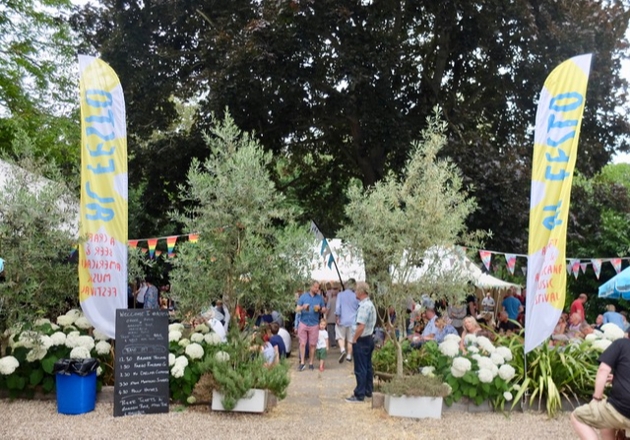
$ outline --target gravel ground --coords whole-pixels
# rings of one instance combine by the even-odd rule
[[[389,417],[383,409],[372,409],[370,403],[347,403],[342,399],[351,394],[354,384],[351,363],[339,364],[333,348],[325,371],[292,371],[292,378],[287,397],[268,413],[263,415],[211,412],[206,404],[185,408],[173,406],[168,414],[120,417],[114,419],[112,403],[97,403],[95,411],[86,414],[71,416],[57,414],[55,401],[0,400],[0,439],[192,439],[297,439],[306,437],[312,439],[467,439],[575,439],[567,412],[551,420],[544,414],[532,412],[514,414],[445,412],[441,420],[417,420]]]

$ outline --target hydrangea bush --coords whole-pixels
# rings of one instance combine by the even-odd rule
[[[451,394],[445,398],[445,402],[448,406],[464,397],[471,399],[478,406],[486,400],[492,403],[495,408],[502,408],[506,401],[510,401],[514,398],[512,392],[519,386],[512,383],[515,376],[515,368],[509,364],[514,357],[510,349],[506,347],[495,347],[488,338],[468,335],[464,341],[465,351],[460,351],[460,337],[456,335],[448,335],[442,343],[429,342],[423,347],[427,355],[426,360],[430,364],[420,370],[421,374],[428,376],[439,375],[452,389]]]

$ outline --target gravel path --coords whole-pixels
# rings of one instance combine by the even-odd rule
[[[546,415],[532,412],[512,414],[445,412],[441,420],[415,420],[389,417],[383,409],[372,409],[370,403],[347,403],[342,399],[351,394],[354,384],[351,364],[345,362],[341,365],[337,363],[337,351],[333,348],[325,371],[293,371],[287,398],[265,415],[238,414],[211,412],[205,404],[184,408],[173,406],[168,414],[122,417],[114,418],[112,403],[97,403],[95,411],[83,415],[69,416],[58,414],[55,401],[0,400],[0,439],[205,439],[384,439],[467,439],[574,439],[567,413],[550,420]]]

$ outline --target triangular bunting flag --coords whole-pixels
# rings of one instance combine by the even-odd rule
[[[479,250],[479,254],[483,263],[488,271],[490,270],[490,265],[492,256],[492,252],[484,250]]]
[[[139,240],[128,240],[128,246],[132,248],[136,248]]]
[[[155,252],[155,256],[157,257],[161,256],[162,252],[163,251],[157,250]]]
[[[527,276],[527,266],[522,266],[521,269],[524,276]]]
[[[177,236],[170,236],[166,238],[167,242],[168,257],[172,257],[173,255],[174,247],[177,241]]]
[[[610,260],[610,261],[614,268],[617,274],[618,273],[619,273],[621,269],[621,258],[614,258]]]
[[[507,267],[511,275],[515,275],[514,274],[516,259],[516,255],[512,254],[505,254],[506,261]]]
[[[572,260],[567,260],[566,269],[568,275],[569,273],[569,276],[572,272]]]
[[[579,274],[580,266],[580,260],[578,259],[571,259],[571,272],[577,280]]]
[[[602,260],[600,259],[593,259],[591,260],[593,267],[593,269],[595,273],[597,279],[599,279],[601,271]]]
[[[331,268],[334,262],[334,258],[332,254],[333,253],[331,253],[328,258],[328,263],[327,265],[329,269]]]
[[[144,254],[146,254],[148,251],[149,250],[145,248],[141,248],[141,252]]]
[[[149,246],[149,250],[150,258],[153,259],[157,243],[158,239],[156,238],[152,238],[147,240],[148,246]]]
[[[188,236],[189,242],[193,243],[197,243],[198,241],[199,235],[197,234],[189,234]]]
[[[588,263],[580,263],[580,267],[582,271],[585,275],[586,272],[586,268],[587,270]]]
[[[312,233],[314,233],[318,241],[324,240],[324,236],[323,235],[318,228],[316,224],[312,221],[311,222],[310,229]]]

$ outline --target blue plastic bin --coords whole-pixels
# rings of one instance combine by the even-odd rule
[[[94,371],[83,377],[74,373],[69,374],[59,373],[56,374],[56,389],[58,413],[73,415],[86,413],[94,410],[96,401],[96,372]]]

